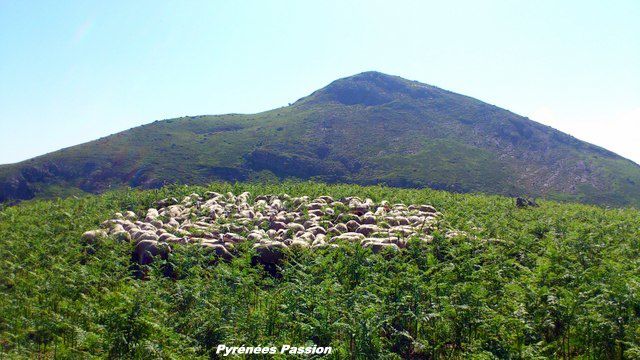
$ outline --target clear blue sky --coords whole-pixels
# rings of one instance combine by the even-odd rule
[[[156,120],[187,115],[259,112],[288,104],[341,77],[369,70],[376,70],[424,82],[477,98],[545,123],[640,162],[640,1],[347,1],[0,1],[0,163],[14,162],[83,142]]]

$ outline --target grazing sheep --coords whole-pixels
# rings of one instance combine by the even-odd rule
[[[137,216],[134,212],[130,211],[126,211],[124,214],[125,219],[129,220],[130,221],[135,221],[137,220]]]
[[[146,222],[150,222],[156,219],[159,215],[159,214],[158,210],[154,208],[149,208],[151,209],[148,209],[145,219]]]
[[[304,226],[300,224],[291,222],[287,226],[287,228],[291,230],[295,233],[296,233],[299,231],[305,231],[305,226]]]
[[[254,245],[254,248],[257,254],[257,260],[264,264],[276,264],[283,258],[287,248],[283,243],[277,242],[273,242],[265,244],[263,243]]]
[[[353,232],[360,226],[359,222],[358,222],[354,220],[349,220],[346,224],[346,226],[350,232]]]
[[[297,239],[293,239],[295,240],[292,240],[289,246],[289,248],[298,248],[305,249],[310,247],[311,246],[309,242],[303,240]]]
[[[204,242],[200,244],[204,249],[212,252],[217,256],[224,259],[225,260],[230,260],[234,257],[233,256],[227,249],[224,245],[220,244],[211,243],[207,242]]]
[[[308,232],[314,235],[323,234],[324,236],[327,232],[323,227],[319,226],[314,226],[307,229]]]
[[[162,259],[167,259],[168,255],[171,251],[171,248],[165,243],[160,243],[154,240],[141,240],[136,246],[133,255],[133,260],[141,265],[147,265],[153,262],[153,258],[159,255]]]
[[[377,253],[383,250],[388,249],[394,251],[398,251],[399,247],[395,244],[391,243],[383,243],[369,242],[364,245],[364,247],[372,249],[373,253]]]
[[[355,230],[355,232],[360,233],[366,236],[368,236],[373,233],[378,231],[379,230],[378,226],[374,225],[370,225],[365,224],[358,226]]]
[[[333,237],[329,240],[332,242],[339,241],[358,242],[365,238],[365,235],[359,233],[353,232],[347,232],[335,237]]]
[[[310,210],[320,210],[323,208],[324,204],[319,202],[315,202],[307,205],[307,209]]]
[[[86,244],[95,244],[99,239],[104,238],[108,236],[107,232],[103,230],[91,230],[93,231],[88,231],[84,233],[83,232],[82,239]]]
[[[131,234],[126,231],[122,230],[124,231],[118,231],[111,234],[112,237],[117,240],[124,242],[130,242],[132,238],[131,239]]]
[[[224,234],[223,235],[223,240],[226,244],[226,242],[238,243],[243,241],[245,239],[239,235],[235,233],[226,233]]]
[[[135,241],[134,260],[141,264],[149,264],[156,255],[168,256],[171,245],[199,244],[219,257],[227,260],[232,258],[238,244],[246,241],[253,242],[257,261],[264,264],[275,264],[281,260],[289,247],[302,249],[313,248],[336,247],[340,241],[358,243],[376,253],[386,249],[397,250],[407,247],[407,239],[415,237],[425,242],[431,241],[431,233],[437,227],[440,214],[433,206],[424,204],[408,205],[398,203],[391,205],[386,201],[376,203],[369,198],[349,197],[337,200],[329,196],[320,196],[311,200],[308,196],[292,197],[286,194],[278,195],[261,195],[254,198],[247,191],[241,194],[208,192],[201,196],[196,193],[190,194],[180,201],[174,198],[165,198],[156,203],[157,208],[149,208],[143,219],[139,219],[132,211],[114,214],[114,218],[103,222],[102,227],[106,230],[94,230],[83,233],[83,240],[89,244],[109,235],[119,241]],[[447,231],[446,238],[467,235],[463,232]]]

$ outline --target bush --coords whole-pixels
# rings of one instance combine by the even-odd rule
[[[217,344],[267,346],[314,344],[333,347],[331,358],[527,358],[538,357],[607,358],[638,357],[640,329],[639,273],[640,212],[632,209],[606,209],[584,205],[541,202],[538,208],[516,209],[511,199],[493,196],[452,194],[438,191],[289,182],[277,185],[215,184],[205,187],[174,186],[150,191],[124,190],[86,198],[27,202],[0,210],[0,352],[10,357],[131,358],[213,358]],[[313,252],[295,251],[280,268],[278,279],[251,263],[250,251],[228,263],[215,261],[196,247],[184,246],[170,256],[173,278],[164,277],[162,262],[153,263],[147,281],[135,280],[130,269],[131,245],[106,240],[92,255],[82,251],[81,232],[94,228],[118,210],[143,211],[160,198],[209,191],[221,192],[284,193],[303,195],[361,196],[380,201],[432,204],[443,213],[443,222],[468,234],[449,239],[435,232],[432,243],[410,242],[408,248],[395,255],[373,253],[356,245]]]

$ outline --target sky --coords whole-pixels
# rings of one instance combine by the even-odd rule
[[[373,69],[471,96],[551,126],[640,163],[640,1],[355,1],[26,1],[0,0],[0,164],[16,162],[158,120],[189,115],[260,112],[289,104],[336,79]]]

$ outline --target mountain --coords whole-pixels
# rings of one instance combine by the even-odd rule
[[[151,188],[170,183],[203,183],[215,180],[242,181],[294,178],[362,184],[382,183],[400,187],[428,187],[459,192],[479,192],[508,195],[523,195],[619,206],[640,206],[640,166],[605,149],[579,140],[569,135],[508,111],[469,97],[417,82],[376,72],[367,72],[337,80],[288,106],[256,114],[236,114],[186,117],[154,122],[90,142],[64,149],[16,164],[0,166],[0,202],[87,192],[94,193],[125,186]]]

